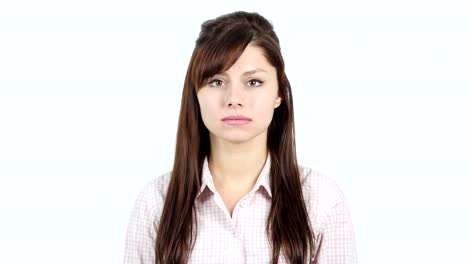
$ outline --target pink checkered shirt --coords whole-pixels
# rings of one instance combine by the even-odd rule
[[[271,263],[272,250],[265,230],[271,203],[271,191],[269,181],[270,157],[269,154],[254,188],[239,201],[235,207],[231,217],[220,196],[216,191],[206,157],[203,166],[202,187],[195,201],[198,224],[198,232],[194,248],[189,258],[189,263]],[[323,264],[351,264],[357,263],[354,233],[349,211],[343,194],[335,182],[311,169],[299,165],[302,182],[302,190],[319,251],[316,263]],[[171,173],[168,172],[148,183],[138,196],[129,222],[126,239],[124,258],[124,264],[155,264],[155,249],[156,230],[158,226],[163,204]],[[287,263],[283,255],[280,255],[279,263]]]

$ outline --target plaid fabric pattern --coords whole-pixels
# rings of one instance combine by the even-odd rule
[[[195,245],[188,262],[193,264],[222,263],[271,263],[272,250],[266,232],[266,223],[271,203],[271,191],[269,181],[270,159],[269,155],[253,189],[237,203],[231,217],[220,196],[216,191],[206,157],[203,166],[202,186],[195,201],[195,206],[197,213],[198,231]],[[303,193],[307,208],[318,247],[318,253],[315,264],[352,264],[357,263],[355,239],[349,211],[343,193],[333,180],[324,176],[309,168],[300,166]],[[171,173],[167,172],[147,184],[137,197],[128,226],[125,245],[124,258],[124,264],[155,264],[155,250],[156,230],[159,224],[159,220]],[[280,255],[279,263],[287,263],[283,255]]]

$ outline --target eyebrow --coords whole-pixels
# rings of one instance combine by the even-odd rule
[[[243,76],[251,75],[257,72],[264,72],[266,73],[267,71],[261,68],[257,68],[249,71],[244,72],[242,75]],[[221,75],[225,76],[227,74],[223,73],[219,73],[216,75]]]
[[[267,72],[266,70],[259,68],[249,71],[243,73],[243,76],[247,75],[251,75],[257,72]]]

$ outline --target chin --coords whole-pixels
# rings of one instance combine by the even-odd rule
[[[221,128],[214,133],[210,133],[210,134],[219,140],[227,142],[234,144],[240,144],[245,143],[252,140],[262,134],[262,131],[255,130],[251,129],[245,130],[230,129],[226,130],[225,128]]]
[[[235,144],[240,144],[248,142],[254,139],[259,135],[257,134],[249,132],[251,133],[245,133],[233,133],[229,135],[225,135],[218,137],[220,138],[224,141],[226,141]]]
[[[235,144],[241,144],[247,142],[251,139],[251,137],[247,137],[243,136],[245,137],[225,137],[221,139],[224,141],[225,141]]]

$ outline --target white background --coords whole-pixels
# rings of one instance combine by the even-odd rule
[[[83,1],[10,1],[0,1],[0,263],[121,263],[127,222],[137,194],[148,181],[171,169],[180,99],[186,69],[202,22],[225,13],[239,10],[256,11],[272,21],[280,39],[294,98],[299,162],[335,179],[347,196],[356,231],[359,260],[361,264],[410,263],[467,263],[468,227],[467,183],[468,171],[468,8],[464,1],[422,1],[410,0],[376,1],[314,1],[306,3],[244,1],[180,2],[87,0]]]

